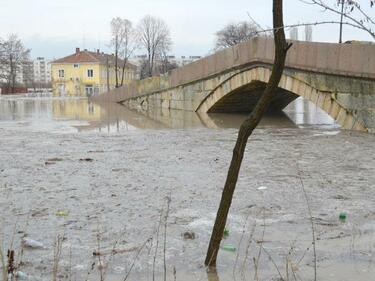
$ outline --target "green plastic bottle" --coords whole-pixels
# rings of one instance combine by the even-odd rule
[[[225,244],[227,245],[223,245],[221,248],[226,251],[233,252],[234,252],[236,251],[236,247],[235,246],[230,244]]]
[[[223,238],[226,239],[229,237],[229,230],[226,228],[225,227],[223,234]]]
[[[347,218],[347,213],[345,212],[341,212],[339,215],[339,220],[342,222],[346,222]]]

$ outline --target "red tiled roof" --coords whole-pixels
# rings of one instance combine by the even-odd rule
[[[115,64],[115,57],[114,55],[110,55],[98,52],[93,52],[85,50],[83,51],[79,51],[73,54],[53,61],[52,63],[96,63],[105,64],[107,63],[107,59],[108,57],[108,62],[111,66]],[[135,70],[136,66],[128,62],[128,64],[127,62],[128,68],[133,68]],[[123,62],[123,60],[119,59],[118,63],[120,68],[122,66]]]

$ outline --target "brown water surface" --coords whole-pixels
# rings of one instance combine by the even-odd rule
[[[312,230],[307,201],[311,208],[316,240],[317,280],[362,281],[373,280],[374,273],[375,211],[374,135],[343,131],[325,114],[302,100],[292,104],[283,113],[265,117],[249,141],[228,221],[229,237],[222,242],[222,246],[235,246],[235,252],[220,250],[217,273],[208,273],[202,265],[239,125],[244,115],[200,115],[194,113],[164,110],[146,112],[129,110],[120,105],[95,105],[84,99],[69,99],[14,97],[0,97],[0,249],[15,248],[17,261],[22,257],[20,270],[28,274],[31,280],[51,280],[57,236],[64,236],[58,272],[59,280],[100,280],[100,268],[108,281],[123,280],[129,272],[128,280],[157,280],[163,280],[165,259],[167,280],[281,280],[314,280],[314,257],[312,245]],[[44,249],[21,248],[21,239],[26,236],[43,243]],[[117,251],[116,255],[106,254],[100,258],[92,256],[94,251],[110,253],[113,248]],[[344,211],[348,220],[341,222],[338,215]],[[186,232],[194,233],[194,239],[183,239]],[[168,210],[166,197],[171,199]]]

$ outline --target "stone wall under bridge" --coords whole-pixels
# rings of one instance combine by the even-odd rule
[[[273,39],[257,38],[247,42],[243,43],[161,76],[141,80],[98,97],[95,99],[122,103],[130,108],[147,110],[153,108],[160,108],[193,111],[200,113],[221,112],[249,112],[255,105],[270,76],[273,58]],[[286,65],[278,90],[270,106],[270,110],[281,110],[300,95],[326,112],[341,125],[343,129],[348,129],[375,132],[375,46],[354,46],[343,44],[311,43],[295,41],[288,54]]]

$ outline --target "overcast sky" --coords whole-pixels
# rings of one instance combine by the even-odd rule
[[[109,23],[112,18],[118,16],[130,19],[135,25],[143,16],[148,14],[162,18],[169,25],[173,42],[173,48],[172,53],[178,55],[206,55],[214,46],[215,32],[230,22],[248,20],[247,11],[260,24],[265,27],[272,26],[272,0],[192,0],[188,1],[176,0],[0,0],[0,37],[5,37],[11,33],[15,33],[22,39],[26,46],[32,49],[31,57],[43,56],[47,58],[57,58],[73,53],[75,46],[92,50],[98,48],[107,51],[109,38]],[[284,0],[284,18],[285,24],[312,22],[326,20],[339,20],[338,16],[304,4],[297,0]],[[338,42],[338,26],[324,25],[326,26],[313,27],[313,41],[319,41]],[[372,40],[369,36],[364,32],[344,27],[344,40]],[[368,5],[369,0],[361,0],[362,5],[375,19],[375,8],[371,10]],[[301,28],[299,34],[303,33]]]

